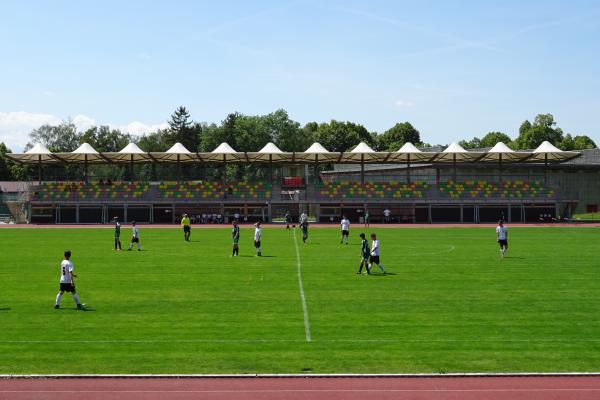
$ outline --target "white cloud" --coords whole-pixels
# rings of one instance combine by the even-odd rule
[[[22,152],[29,139],[29,134],[32,130],[36,129],[45,124],[53,125],[57,125],[66,119],[51,114],[33,113],[22,111],[16,112],[0,112],[0,142],[4,142],[13,152]],[[154,132],[158,129],[164,129],[169,125],[165,123],[159,124],[147,124],[139,121],[135,121],[125,125],[107,124],[112,127],[134,135],[140,135]],[[79,131],[83,131],[92,126],[99,125],[95,119],[85,115],[80,114],[70,118]]]
[[[79,131],[83,131],[88,129],[91,127],[96,125],[96,121],[92,118],[89,117],[85,115],[76,115],[76,116],[72,118],[72,121],[78,129]]]
[[[412,107],[416,104],[412,103],[414,102],[402,100],[397,100],[394,104],[398,107]]]
[[[135,121],[125,125],[115,127],[123,132],[128,133],[139,136],[139,135],[148,134],[156,131],[159,129],[164,129],[168,127],[168,123],[163,123],[159,124],[149,125],[139,121]]]
[[[14,151],[21,151],[28,141],[28,134],[33,130],[45,124],[59,124],[62,119],[50,114],[32,113],[21,111],[17,112],[0,112],[0,142],[3,142]]]

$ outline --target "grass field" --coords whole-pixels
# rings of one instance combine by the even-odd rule
[[[0,274],[3,284],[0,293],[0,373],[407,373],[557,371],[600,371],[600,292],[599,231],[593,228],[509,228],[509,257],[500,261],[493,228],[380,229],[381,257],[390,275],[358,276],[359,246],[357,227],[351,233],[351,245],[340,247],[337,229],[312,229],[308,244],[303,244],[298,231],[296,255],[294,233],[278,227],[263,230],[263,258],[253,257],[252,230],[242,227],[240,258],[230,258],[230,229],[194,229],[189,243],[183,241],[181,231],[172,229],[141,229],[142,252],[113,252],[111,229],[0,229]],[[63,249],[72,249],[79,294],[91,310],[78,312],[69,293],[63,297],[63,309],[53,310]],[[298,280],[299,259],[312,341],[308,342]],[[129,229],[123,229],[124,246],[128,246]]]

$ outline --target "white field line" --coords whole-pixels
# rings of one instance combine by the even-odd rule
[[[308,340],[296,339],[245,339],[242,338],[238,339],[96,339],[88,340],[84,339],[62,340],[38,340],[34,339],[12,340],[0,340],[0,344],[155,344],[167,344],[171,343],[175,344],[196,343],[229,343],[233,344],[258,343],[303,343]],[[475,340],[488,343],[529,343],[533,344],[538,343],[599,343],[600,339],[488,339],[473,338],[457,339],[416,339],[408,338],[388,339],[384,338],[370,339],[327,339],[309,340],[318,343],[391,343],[389,344],[414,343],[440,344],[449,343],[471,343]]]
[[[297,264],[297,274],[300,293],[301,300],[303,311],[305,332],[306,342],[312,342],[311,336],[309,320],[308,313],[302,279],[300,255],[296,235],[296,229],[293,229],[294,241],[296,254]]]

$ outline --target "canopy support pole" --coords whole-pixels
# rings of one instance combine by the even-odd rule
[[[134,177],[134,155],[132,154],[129,156],[131,157],[130,162],[130,183],[133,183]]]
[[[453,156],[453,181],[456,182],[457,173],[456,168],[456,153],[454,153]]]
[[[499,184],[502,184],[502,153],[499,153]]]
[[[364,154],[361,154],[361,185],[364,185]]]
[[[84,163],[84,183],[87,184],[88,184],[88,156],[89,155],[85,154]]]
[[[272,193],[273,186],[274,182],[273,170],[272,161],[272,154],[269,154],[269,173],[270,177],[271,193]]]
[[[222,179],[223,183],[223,187],[225,187],[227,183],[227,178],[226,173],[227,175],[226,164],[226,154],[223,154],[223,175]]]
[[[42,162],[41,155],[42,154],[38,155],[38,182],[41,186],[42,180]]]
[[[546,186],[547,182],[547,176],[548,158],[548,153],[545,153],[544,173],[544,183]]]
[[[177,154],[177,180],[179,184],[181,181],[181,169],[180,158],[180,154]]]
[[[410,152],[407,156],[407,161],[406,176],[407,184],[410,184],[411,180],[410,175]]]

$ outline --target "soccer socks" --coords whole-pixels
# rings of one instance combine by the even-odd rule
[[[61,292],[59,292],[56,297],[56,301],[55,305],[60,305],[61,300],[63,293]]]
[[[383,265],[382,264],[378,264],[378,266],[384,274],[386,273]]]
[[[77,293],[73,293],[73,298],[77,305],[80,305],[81,304],[79,299]]]

